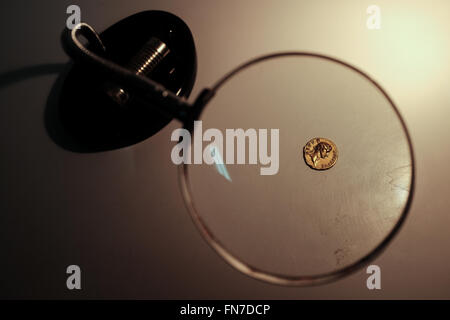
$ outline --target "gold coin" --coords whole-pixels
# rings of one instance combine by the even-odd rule
[[[338,151],[336,145],[331,140],[324,138],[315,138],[311,140],[304,146],[303,151],[304,159],[307,165],[313,169],[318,170],[325,170],[330,168],[334,166],[337,160],[338,156]]]

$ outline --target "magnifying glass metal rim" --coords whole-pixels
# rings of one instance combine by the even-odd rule
[[[310,52],[302,52],[283,52],[266,55],[253,59],[239,66],[224,76],[212,87],[211,91],[215,92],[236,74],[245,69],[256,64],[270,59],[288,57],[307,57],[320,59],[339,64],[350,69],[359,74],[372,83],[375,87],[387,100],[395,112],[405,133],[410,153],[412,173],[410,190],[406,204],[402,212],[400,217],[388,235],[369,253],[353,263],[349,265],[331,272],[308,275],[286,275],[265,271],[245,262],[237,256],[232,253],[220,240],[216,238],[198,212],[194,204],[189,181],[188,164],[180,164],[178,167],[178,177],[181,190],[186,207],[194,223],[205,240],[213,249],[217,254],[233,267],[244,274],[252,278],[273,284],[289,286],[310,286],[328,283],[337,280],[350,274],[358,270],[376,258],[382,252],[397,233],[405,220],[410,208],[413,197],[415,185],[415,162],[413,148],[411,138],[406,125],[398,109],[392,100],[383,88],[374,80],[368,75],[359,69],[341,60],[324,55]],[[194,120],[198,120],[207,104],[204,104]],[[193,129],[191,125],[188,129],[192,132]]]

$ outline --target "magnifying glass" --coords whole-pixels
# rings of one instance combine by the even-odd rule
[[[276,284],[293,285],[309,285],[326,282],[350,273],[374,258],[388,243],[401,225],[410,205],[414,173],[414,163],[411,142],[405,125],[395,105],[383,89],[363,72],[337,59],[312,53],[292,52],[265,56],[246,63],[219,80],[212,90],[215,94],[198,117],[204,132],[210,128],[219,128],[223,133],[229,128],[257,129],[264,132],[279,130],[279,160],[272,153],[272,163],[251,165],[228,164],[224,161],[210,165],[185,164],[179,168],[180,180],[187,207],[204,238],[228,263],[247,275]],[[272,164],[274,175],[261,175],[261,168],[271,169]],[[271,154],[263,149],[258,153]]]
[[[86,48],[77,37],[81,34],[94,43],[99,41],[91,27],[83,24],[71,31],[66,30],[63,37],[65,50],[74,60],[91,66],[114,81],[119,81],[132,89],[136,97],[164,114],[179,120],[191,139],[184,141],[186,147],[180,156],[187,160],[179,165],[179,180],[187,209],[203,237],[220,256],[236,269],[253,278],[280,285],[303,286],[325,283],[342,277],[364,266],[383,250],[399,229],[406,216],[412,199],[415,167],[411,140],[404,122],[396,106],[383,88],[363,71],[341,60],[316,53],[298,52],[277,53],[260,57],[243,64],[224,76],[210,88],[203,91],[192,105],[154,81],[129,70]],[[200,161],[191,158],[200,153]],[[200,152],[196,145],[200,141]]]

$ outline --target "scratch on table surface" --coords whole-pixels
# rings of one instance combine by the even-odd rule
[[[343,259],[344,260],[346,257],[346,252],[342,249],[337,249],[334,253],[336,260],[336,265],[340,265]]]
[[[397,168],[387,173],[387,176],[392,180],[388,182],[395,188],[401,189],[405,191],[410,191],[411,179],[412,174],[411,169],[411,165],[406,165]]]

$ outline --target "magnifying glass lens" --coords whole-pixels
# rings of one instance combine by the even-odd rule
[[[300,53],[275,56],[250,63],[217,84],[215,96],[206,107],[198,120],[192,141],[192,161],[201,138],[202,164],[185,165],[181,175],[186,202],[203,235],[221,256],[244,273],[270,282],[302,285],[350,270],[382,248],[401,222],[407,210],[413,177],[413,159],[407,131],[394,105],[382,89],[360,71],[331,58]]]

